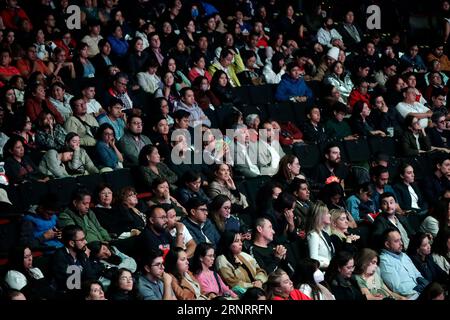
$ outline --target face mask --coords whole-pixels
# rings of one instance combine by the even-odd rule
[[[320,282],[324,281],[324,273],[320,270],[318,268],[318,271],[317,269],[313,275],[314,279],[316,283],[320,283]]]
[[[202,91],[207,91],[208,89],[208,85],[206,84],[202,84],[200,88],[201,88]]]

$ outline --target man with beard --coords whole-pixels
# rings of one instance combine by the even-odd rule
[[[340,147],[336,144],[330,142],[325,149],[325,161],[318,165],[314,181],[322,185],[325,184],[330,177],[336,177],[344,189],[344,182],[348,175],[349,171],[346,165],[341,162]]]
[[[118,147],[122,154],[124,158],[124,166],[127,167],[137,166],[139,154],[142,148],[146,145],[152,144],[151,140],[146,136],[142,134],[143,130],[143,121],[141,117],[137,115],[132,115],[127,118],[127,125],[123,136],[118,142]]]
[[[397,214],[397,209],[398,205],[395,197],[393,193],[389,192],[386,192],[381,195],[379,204],[381,209],[381,213],[377,217],[373,223],[372,234],[373,245],[377,247],[382,247],[383,243],[382,244],[383,238],[382,237],[384,232],[388,229],[394,229],[398,231],[401,235],[403,245],[406,250],[409,245],[410,240],[410,236],[414,235],[414,230],[410,226],[405,217]]]
[[[402,238],[399,232],[395,229],[387,229],[383,234],[383,242],[384,247],[380,255],[380,271],[382,279],[393,292],[408,297],[409,300],[413,300],[417,299],[418,295],[428,283],[414,265],[409,256],[402,251],[403,247]]]
[[[71,290],[78,289],[77,285],[86,280],[97,280],[100,273],[89,260],[90,251],[86,246],[87,243],[84,231],[79,225],[67,225],[62,231],[62,240],[64,247],[58,249],[53,256],[52,263],[50,264],[53,276],[58,290],[64,293],[74,292]],[[78,273],[82,277],[77,279],[77,271]]]
[[[147,219],[147,226],[140,235],[139,241],[141,249],[140,253],[146,254],[150,253],[152,250],[159,249],[163,251],[165,256],[172,246],[173,241],[172,237],[169,232],[167,227],[168,223],[168,217],[166,212],[162,206],[158,205],[154,205],[149,208],[146,213]]]

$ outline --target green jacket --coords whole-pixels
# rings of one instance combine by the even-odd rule
[[[240,87],[241,85],[239,80],[237,76],[237,74],[245,70],[245,67],[242,59],[239,53],[234,56],[234,62],[227,67],[227,73],[233,82],[234,83],[234,87]],[[217,70],[222,70],[222,66],[220,65],[219,61],[215,61],[209,68],[208,70],[210,73],[212,77]]]
[[[68,208],[59,215],[58,223],[60,228],[70,225],[79,225],[83,230],[85,234],[86,240],[89,243],[93,241],[107,241],[111,240],[111,238],[107,231],[101,226],[94,213],[92,210],[89,210],[87,214],[82,216]]]
[[[139,167],[139,172],[141,180],[143,187],[147,188],[151,190],[152,183],[156,178],[160,177],[168,180],[171,191],[174,191],[178,188],[175,184],[178,178],[176,174],[164,163],[158,163],[157,166],[159,172],[159,176],[150,169],[150,168],[142,166]]]

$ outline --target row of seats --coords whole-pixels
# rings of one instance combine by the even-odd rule
[[[242,105],[254,105],[274,103],[275,101],[275,93],[278,85],[274,84],[264,84],[266,85],[252,86],[245,86],[237,87],[233,89],[236,97],[238,97]]]
[[[95,189],[100,183],[106,183],[110,185],[115,192],[126,186],[134,185],[133,179],[129,169],[119,169],[111,172],[81,176],[50,180],[46,183],[34,181],[24,183],[17,186],[8,186],[7,192],[11,201],[19,211],[28,209],[30,205],[36,204],[42,196],[49,193],[53,193],[57,194],[62,205],[68,205],[70,202],[72,194],[77,188],[84,187],[93,193]]]

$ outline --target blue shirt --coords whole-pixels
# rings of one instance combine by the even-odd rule
[[[114,120],[116,121],[111,120],[105,113],[100,115],[97,119],[99,125],[106,123],[110,124],[114,129],[115,136],[116,142],[120,140],[120,139],[124,134],[124,130],[126,125],[124,120],[121,118]]]
[[[159,278],[156,282],[154,282],[150,280],[145,276],[140,275],[142,276],[139,277],[138,288],[139,292],[142,296],[143,300],[162,300],[163,298],[163,294],[164,290],[163,283]]]
[[[381,275],[384,281],[391,290],[401,295],[406,296],[417,294],[417,292],[413,289],[418,285],[417,278],[422,277],[422,276],[413,263],[409,256],[402,252],[399,254],[394,253],[387,250],[383,249],[380,256],[380,269]]]
[[[97,141],[95,148],[98,165],[100,168],[107,167],[114,169],[117,167],[119,160],[114,150],[108,145],[104,142],[102,141]]]

